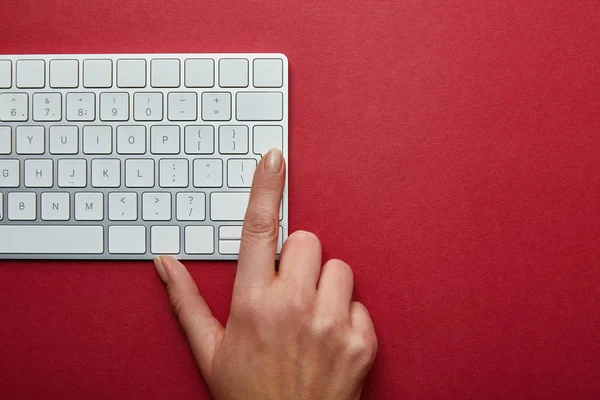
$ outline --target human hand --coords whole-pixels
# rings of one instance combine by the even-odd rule
[[[334,259],[322,265],[321,245],[315,234],[299,231],[291,234],[282,248],[278,272],[275,267],[279,220],[279,207],[285,181],[285,163],[280,151],[272,150],[261,160],[256,170],[245,220],[229,318],[225,328],[215,319],[186,268],[174,258],[164,256],[155,259],[156,268],[167,289],[173,310],[184,330],[200,369],[214,397],[219,400],[356,400],[360,398],[363,382],[374,360],[377,350],[377,339],[370,315],[362,304],[351,301],[353,289],[353,275],[349,265]]]

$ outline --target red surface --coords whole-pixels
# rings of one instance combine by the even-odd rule
[[[596,399],[600,397],[600,66],[600,2],[588,0],[570,2],[550,0],[348,1],[77,1],[3,0],[0,6],[0,53],[71,52],[143,52],[278,51],[289,55],[291,76],[290,227],[315,231],[322,240],[326,257],[340,257],[355,267],[357,299],[365,303],[374,317],[381,349],[365,390],[365,399]],[[160,399],[209,398],[181,333],[170,312],[165,293],[150,263],[4,263],[0,267],[0,396],[4,399]],[[188,263],[205,297],[221,321],[226,319],[234,274],[233,263]]]

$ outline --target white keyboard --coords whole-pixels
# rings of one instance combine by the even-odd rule
[[[0,259],[149,259],[156,255],[169,254],[181,259],[237,259],[242,225],[254,171],[259,160],[272,147],[280,148],[287,159],[288,153],[288,61],[283,54],[80,54],[76,55],[0,55]],[[279,251],[288,234],[287,183],[280,211]]]

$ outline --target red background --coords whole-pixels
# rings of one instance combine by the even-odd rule
[[[290,59],[290,228],[315,231],[322,241],[326,258],[340,257],[353,266],[356,278],[355,298],[365,303],[374,317],[381,349],[365,389],[364,399],[451,399],[600,398],[600,387],[600,65],[600,2],[543,0],[353,1],[207,1],[105,0],[81,1],[1,0],[0,53],[235,52],[284,52]],[[209,398],[151,263],[35,262],[3,262],[0,268],[0,392],[2,399],[158,399]],[[234,275],[234,263],[188,263],[207,301],[222,321],[226,320]]]

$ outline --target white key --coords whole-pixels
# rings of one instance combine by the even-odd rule
[[[121,59],[117,61],[117,86],[123,88],[142,88],[146,86],[146,61],[143,59]]]
[[[12,150],[12,140],[11,127],[7,126],[0,126],[0,154],[10,154]]]
[[[49,192],[41,194],[41,216],[42,220],[69,220],[70,212],[70,208],[69,193],[58,193]]]
[[[223,126],[225,125],[219,127],[219,152],[222,154],[248,154],[248,126]]]
[[[79,64],[77,60],[51,60],[49,64],[50,68],[50,87],[55,88],[77,88],[79,84]]]
[[[16,130],[16,152],[19,154],[43,154],[45,149],[44,130],[44,126],[18,126]]]
[[[171,219],[171,193],[143,193],[142,200],[142,219],[148,221],[166,221]]]
[[[204,193],[192,192],[181,192],[177,194],[177,206],[176,210],[177,214],[177,220],[184,221],[204,221],[206,216],[205,214],[206,202]]]
[[[10,160],[0,160],[0,187],[18,187],[20,180],[19,174],[20,176],[19,160],[12,159]]]
[[[49,150],[51,154],[77,154],[79,150],[78,139],[78,126],[51,126],[49,129]]]
[[[240,247],[241,241],[242,226],[237,227],[221,226],[219,232],[219,252],[222,254],[239,254]],[[279,225],[278,242],[277,240],[276,254],[280,254],[283,245],[282,240],[282,227]]]
[[[214,127],[209,125],[196,125],[198,126],[189,125],[185,127],[185,152],[189,154],[214,154]]]
[[[110,226],[108,229],[108,251],[112,254],[144,254],[146,251],[146,228],[143,226]]]
[[[60,121],[62,118],[62,98],[60,93],[35,93],[33,96],[33,121]]]
[[[120,160],[116,159],[93,159],[91,165],[92,171],[91,178],[93,187],[119,187],[121,182],[120,165]]]
[[[197,118],[197,97],[196,93],[183,93],[173,92],[168,94],[168,119],[172,121],[195,121]]]
[[[194,187],[223,187],[223,161],[220,159],[194,159],[193,166],[193,181]]]
[[[162,93],[134,93],[134,119],[137,121],[159,121],[163,119],[163,97]]]
[[[237,225],[233,226],[220,226],[219,231],[219,239],[224,240],[241,240],[242,234],[242,230],[243,226],[241,225]]]
[[[57,164],[58,174],[58,187],[85,187],[87,184],[87,163],[85,159],[59,159]]]
[[[283,151],[283,128],[280,126],[254,126],[253,131],[253,153],[263,156],[272,148],[276,148]]]
[[[214,60],[210,59],[187,59],[185,62],[185,86],[190,88],[203,87],[214,87]]]
[[[179,126],[156,125],[151,127],[151,144],[150,149],[153,154],[178,154],[180,151],[180,130]]]
[[[28,106],[28,95],[25,93],[2,93],[0,96],[0,121],[5,121],[9,122],[14,121],[27,121],[29,117]]]
[[[144,154],[146,151],[146,128],[142,125],[133,125],[129,126],[117,126],[117,153],[122,154]]]
[[[227,164],[228,180],[228,186],[234,188],[248,188],[252,186],[253,177],[257,164],[256,159],[229,159]]]
[[[4,193],[0,192],[0,219],[1,221],[4,217],[3,206],[3,194]]]
[[[236,110],[236,119],[239,121],[281,121],[283,118],[283,94],[280,92],[238,92],[236,100],[237,107]]]
[[[43,88],[45,85],[45,60],[18,60],[16,63],[16,79],[18,88]]]
[[[79,221],[86,220],[92,220],[99,221],[104,218],[104,204],[103,193],[89,193],[79,192],[75,194],[75,219]]]
[[[153,59],[151,62],[151,86],[164,88],[173,87],[179,87],[180,83],[180,61],[177,59]]]
[[[210,199],[210,218],[214,221],[243,221],[248,204],[250,192],[228,192],[224,193],[212,192]]]
[[[239,254],[239,253],[241,242],[240,240],[220,240],[219,243],[219,253],[222,254],[232,255],[235,254]]]
[[[189,176],[188,159],[161,159],[159,163],[159,170],[160,176],[159,185],[162,187],[187,187],[189,183]]]
[[[29,226],[27,225],[14,225],[12,226],[0,226],[0,253],[29,254],[103,254],[103,226],[62,226],[40,225]]]
[[[137,219],[137,193],[118,193],[114,192],[109,194],[108,204],[109,218],[111,220],[128,220],[132,221]]]
[[[125,186],[130,187],[153,187],[155,174],[154,169],[154,159],[127,159],[125,162]]]
[[[36,220],[36,194],[27,192],[13,192],[8,194],[8,219],[13,220]]]
[[[12,85],[12,62],[9,60],[0,60],[0,88],[10,88]]]
[[[95,93],[67,93],[66,98],[66,119],[69,121],[95,121]]]
[[[103,121],[125,121],[129,120],[129,93],[100,93],[100,119]]]
[[[25,187],[52,187],[53,183],[53,160],[37,160],[29,159],[24,161],[25,173]]]
[[[255,87],[266,88],[278,88],[283,86],[283,61],[280,59],[255,59],[253,63],[253,82]]]
[[[219,85],[222,87],[248,87],[248,59],[221,59],[219,62]]]
[[[85,126],[83,129],[83,152],[86,154],[111,154],[112,150],[112,127],[109,125],[99,125],[97,126]]]
[[[180,251],[180,230],[179,226],[152,226],[150,235],[151,243],[151,252],[155,254],[178,254]]]
[[[202,119],[206,121],[229,121],[231,118],[231,94],[227,92],[222,92],[218,93],[214,92],[204,92],[202,95]]]
[[[214,254],[214,228],[211,226],[186,226],[184,238],[185,246],[185,252],[188,254]]]
[[[112,86],[112,60],[108,59],[91,59],[83,61],[83,79],[84,87],[89,88],[108,88]]]

